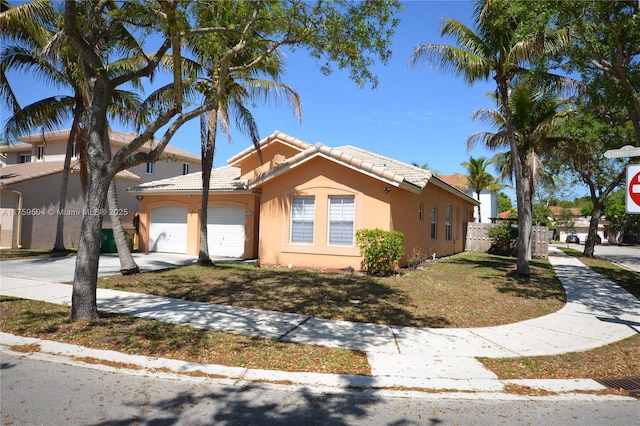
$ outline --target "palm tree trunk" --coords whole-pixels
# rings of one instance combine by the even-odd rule
[[[53,251],[65,251],[64,240],[64,214],[62,214],[66,206],[66,202],[71,160],[73,152],[73,146],[79,123],[79,116],[76,111],[74,114],[74,120],[69,133],[66,150],[65,157],[61,179],[61,183],[57,218],[56,229],[56,234]]]
[[[516,274],[524,276],[530,276],[530,270],[529,261],[530,251],[531,225],[526,226],[527,221],[532,221],[532,213],[527,211],[530,197],[526,196],[528,189],[524,182],[522,161],[519,150],[518,144],[516,139],[509,99],[510,83],[508,78],[496,76],[497,87],[505,120],[507,137],[509,141],[516,191],[516,196],[518,215],[518,235],[516,243],[517,262],[516,269]],[[529,232],[527,236],[527,228]]]
[[[120,215],[118,214],[119,208],[115,178],[110,181],[108,192],[108,201],[111,223],[114,235],[115,242],[120,262],[120,271],[122,275],[130,275],[140,273],[139,267],[134,260],[126,240],[126,234],[125,234]]]
[[[208,203],[211,172],[213,164],[217,126],[217,108],[207,113],[207,118],[201,117],[201,141],[202,163],[202,187],[200,223],[200,246],[197,264],[200,266],[211,266],[213,263],[210,258],[208,247]]]
[[[100,246],[102,238],[101,231],[103,216],[100,212],[104,210],[109,180],[104,176],[107,174],[93,168],[86,196],[85,209],[82,223],[75,268],[72,296],[71,320],[93,320],[99,317],[97,307],[97,279],[100,254]]]

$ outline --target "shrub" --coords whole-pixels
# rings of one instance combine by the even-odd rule
[[[488,235],[492,242],[490,247],[488,253],[497,255],[510,256],[517,256],[516,247],[518,231],[517,228],[507,224],[493,227],[488,230]]]
[[[408,267],[414,269],[418,268],[422,265],[427,261],[428,257],[422,248],[416,246],[413,250],[411,255],[408,260]]]
[[[397,231],[386,231],[379,229],[361,229],[356,232],[356,242],[360,250],[360,254],[363,258],[362,267],[368,274],[375,275],[388,275],[392,273],[394,267],[400,260],[404,254],[403,239],[403,234]]]

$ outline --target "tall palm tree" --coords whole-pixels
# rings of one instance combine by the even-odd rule
[[[474,158],[472,155],[469,160],[462,163],[462,164],[467,170],[467,184],[473,189],[477,196],[477,200],[480,201],[480,195],[482,191],[488,188],[493,188],[495,181],[495,179],[493,175],[487,171],[487,167],[493,163],[484,157]],[[477,222],[482,222],[481,215],[481,207],[479,204],[478,211]]]
[[[442,36],[452,36],[456,42],[456,46],[437,44],[420,45],[411,53],[409,65],[414,68],[419,62],[426,61],[462,77],[470,84],[492,78],[496,83],[496,94],[500,104],[504,107],[505,135],[509,145],[513,162],[518,210],[517,273],[525,276],[530,274],[529,261],[531,257],[532,209],[528,207],[531,203],[532,194],[528,191],[530,177],[524,174],[510,109],[505,107],[510,104],[510,94],[514,80],[528,72],[527,65],[536,60],[550,54],[557,52],[569,43],[568,33],[564,30],[537,27],[531,22],[522,22],[522,14],[510,9],[510,3],[505,0],[477,0],[474,15],[475,31],[455,19],[444,19],[441,31]]]
[[[37,128],[47,131],[60,129],[71,117],[72,123],[68,138],[61,180],[59,210],[65,209],[73,145],[79,148],[81,163],[81,179],[86,183],[88,172],[84,150],[86,135],[83,128],[87,99],[87,89],[78,67],[78,56],[72,49],[60,42],[60,28],[62,20],[62,12],[52,7],[49,1],[36,1],[12,8],[0,15],[0,27],[3,31],[3,38],[13,42],[3,49],[0,64],[0,97],[14,112],[5,125],[5,132],[14,138],[31,133]],[[5,75],[8,70],[30,71],[46,82],[70,90],[73,94],[52,96],[21,108]],[[128,122],[141,118],[135,116],[133,111],[138,111],[140,102],[137,95],[131,92],[114,91],[110,111],[110,118]],[[120,217],[112,214],[111,220],[121,265],[121,270],[123,274],[137,273],[139,269],[129,251]],[[64,216],[60,214],[57,218],[56,235],[53,251],[64,251]],[[108,197],[110,211],[117,211],[118,204],[115,181],[112,181]],[[112,72],[118,72],[115,65]]]
[[[212,166],[218,128],[232,141],[230,118],[235,119],[236,127],[248,135],[261,156],[257,124],[247,105],[254,105],[258,101],[278,101],[283,98],[287,101],[297,118],[301,121],[301,101],[296,91],[289,86],[278,81],[284,67],[284,57],[278,49],[270,50],[270,55],[264,56],[264,47],[260,45],[238,48],[238,34],[224,33],[212,34],[193,34],[186,37],[186,45],[194,57],[194,68],[198,73],[197,77],[184,85],[186,96],[199,98],[203,104],[209,104],[215,107],[201,116],[202,191],[200,219],[200,245],[198,264],[203,266],[212,264],[208,249],[208,201]],[[234,27],[236,21],[242,22],[246,13],[251,11],[243,7],[232,9],[199,3],[195,5],[194,15],[198,24],[205,27]],[[253,63],[257,64],[248,68],[246,64]],[[237,46],[231,50],[228,46]]]
[[[252,70],[250,74],[245,72],[228,75],[224,92],[217,94],[217,107],[201,117],[202,190],[200,224],[200,247],[198,259],[198,265],[205,266],[212,264],[208,248],[208,202],[211,172],[218,128],[232,141],[230,118],[233,117],[238,128],[247,134],[260,154],[258,126],[247,105],[261,99],[266,100],[284,97],[292,109],[296,117],[301,121],[301,102],[298,94],[294,89],[287,85],[277,81],[282,68],[283,58],[275,54],[272,60],[264,62],[262,67]],[[208,68],[209,78],[216,77],[216,68]],[[261,74],[272,79],[272,80],[261,78]],[[203,95],[207,98],[207,92]]]
[[[537,88],[534,79],[524,79],[514,86],[508,107],[512,121],[520,158],[519,162],[523,165],[523,174],[527,177],[526,181],[527,185],[526,191],[532,195],[526,199],[531,203],[525,207],[533,211],[533,199],[539,179],[546,179],[552,184],[553,180],[551,175],[547,174],[540,159],[540,153],[551,147],[560,140],[558,133],[559,126],[572,111],[568,108],[570,100],[561,98],[551,91]],[[468,138],[467,145],[469,149],[480,143],[493,150],[507,149],[496,154],[492,160],[500,169],[501,178],[510,180],[513,175],[514,163],[507,132],[506,118],[504,112],[502,106],[498,110],[482,109],[474,111],[472,118],[477,119],[496,128],[497,132],[475,132]]]

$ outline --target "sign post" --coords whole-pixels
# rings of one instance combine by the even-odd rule
[[[626,212],[630,214],[640,214],[640,164],[627,166],[626,181]],[[619,158],[640,157],[640,147],[636,147],[629,145],[627,145],[619,149],[608,150],[603,154],[607,158]]]

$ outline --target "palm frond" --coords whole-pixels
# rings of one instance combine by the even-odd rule
[[[13,116],[8,119],[5,125],[4,132],[7,137],[16,139],[21,136],[31,133],[35,129],[40,128],[46,131],[51,131],[61,129],[72,117],[71,110],[76,100],[72,97],[51,97],[33,103],[15,112]]]

